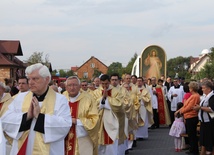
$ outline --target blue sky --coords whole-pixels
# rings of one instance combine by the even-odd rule
[[[113,62],[121,62],[125,67],[135,52],[139,55],[145,47],[152,45],[159,45],[164,49],[167,55],[167,59],[173,58],[179,56],[198,56],[203,49],[208,49],[214,46],[214,12],[213,8],[214,4],[213,0],[143,0],[1,0],[0,11],[0,32],[1,40],[20,40],[24,56],[19,58],[25,61],[34,51],[41,52],[49,55],[49,60],[51,61],[53,69],[68,69],[72,66],[80,66],[92,56],[95,56],[108,66]]]

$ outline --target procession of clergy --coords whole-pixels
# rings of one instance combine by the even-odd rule
[[[21,90],[16,96],[11,97],[9,93],[5,93],[3,83],[0,83],[0,145],[1,155],[9,154],[14,155],[107,155],[122,155],[127,154],[136,144],[136,140],[148,139],[148,128],[159,128],[159,125],[169,126],[171,124],[170,111],[175,111],[174,107],[176,107],[177,101],[171,103],[170,110],[167,103],[167,98],[171,99],[171,92],[176,90],[177,94],[181,94],[182,99],[183,89],[170,88],[168,92],[163,85],[163,81],[151,76],[151,85],[147,85],[147,79],[144,77],[138,77],[128,74],[124,75],[123,82],[119,81],[119,77],[116,73],[109,76],[105,74],[94,79],[94,86],[88,88],[86,80],[81,82],[77,76],[68,77],[65,83],[66,90],[61,94],[57,92],[49,84],[51,80],[51,74],[46,66],[39,63],[27,67],[25,71],[27,84],[27,90]],[[19,82],[20,85],[24,84]]]

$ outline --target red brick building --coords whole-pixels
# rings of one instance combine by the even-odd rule
[[[75,66],[77,67],[71,67],[72,72],[73,70],[74,75],[77,75],[77,71],[79,67]]]
[[[95,78],[93,76],[96,70],[97,71],[98,71],[102,73],[102,74],[106,74],[108,70],[108,67],[98,59],[93,56],[83,64],[77,69],[77,76],[81,79],[92,80],[92,78]]]
[[[25,66],[22,61],[17,58],[16,56],[23,56],[22,50],[21,46],[20,41],[14,41],[0,40],[0,81],[3,82],[5,78],[11,78],[14,80],[19,78],[17,77],[24,75],[24,71],[26,67]]]

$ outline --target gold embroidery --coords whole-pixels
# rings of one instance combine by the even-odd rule
[[[73,139],[74,138],[74,134],[73,133],[69,133],[69,139]]]
[[[70,109],[70,113],[72,114],[72,106]]]

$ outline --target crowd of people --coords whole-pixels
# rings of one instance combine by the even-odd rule
[[[20,77],[17,83],[10,86],[6,83],[0,82],[0,150],[3,150],[3,155],[10,152],[11,155],[28,155],[32,154],[53,155],[122,155],[127,154],[137,145],[137,141],[149,138],[149,129],[156,130],[161,126],[170,127],[169,135],[175,137],[175,151],[179,152],[183,149],[189,149],[188,154],[199,154],[198,137],[197,127],[200,120],[200,135],[201,155],[210,154],[214,153],[214,121],[213,117],[214,103],[213,83],[208,78],[200,82],[194,82],[186,83],[184,78],[175,78],[171,81],[171,77],[156,79],[156,77],[147,78],[134,75],[125,74],[121,79],[117,73],[110,75],[104,74],[99,77],[95,77],[91,83],[85,80],[81,81],[77,76],[68,77],[65,82],[62,82],[58,85],[55,81],[51,81],[51,75],[47,67],[39,63],[30,66],[25,69],[26,77]],[[189,135],[185,139],[185,148],[182,148],[181,134],[186,133]],[[11,87],[15,87],[18,90],[16,95]]]

